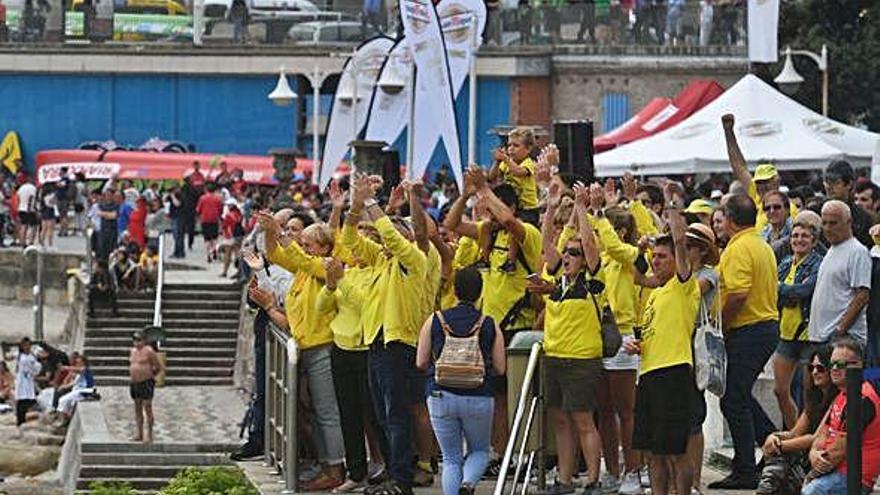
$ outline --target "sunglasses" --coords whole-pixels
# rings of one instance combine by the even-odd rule
[[[779,204],[771,204],[769,205],[765,205],[763,209],[766,213],[767,212],[778,210],[782,210],[783,209],[783,205]]]
[[[808,370],[812,373],[823,373],[827,371],[827,367],[825,365],[819,364],[811,364],[809,365],[808,366]]]
[[[854,366],[860,364],[859,361],[843,361],[837,360],[839,361],[833,361],[829,362],[831,370],[840,370],[848,368],[850,366]]]
[[[582,249],[578,248],[565,248],[567,249],[563,250],[563,254],[566,254],[579,257],[584,255],[584,253]]]

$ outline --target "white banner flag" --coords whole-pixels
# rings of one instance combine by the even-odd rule
[[[471,16],[475,15],[479,35],[483,32],[486,20],[485,4],[480,0],[444,0],[437,6],[446,46],[454,94],[457,98],[468,75],[469,57],[472,56],[470,26]],[[366,140],[384,141],[392,145],[405,129],[409,118],[410,88],[405,84],[402,91],[390,94],[377,88],[371,108],[366,133]],[[380,80],[393,71],[398,80],[408,82],[411,72],[411,57],[405,37],[397,42],[390,54],[380,76]],[[478,36],[477,42],[482,43],[482,37]],[[435,139],[440,138],[438,133]]]
[[[748,44],[749,60],[753,62],[768,63],[774,63],[778,61],[778,35],[779,13],[780,4],[779,0],[748,0]]]
[[[463,184],[463,174],[454,105],[452,86],[446,50],[436,9],[431,0],[401,0],[400,4],[405,35],[412,50],[416,68],[415,109],[415,119],[413,133],[413,163],[407,163],[407,176],[411,179],[421,178],[427,168],[436,144],[436,137],[439,133],[446,150],[450,165],[460,189]]]
[[[322,189],[327,185],[348,151],[350,142],[356,139],[366,122],[373,90],[382,66],[394,43],[392,39],[385,37],[377,37],[363,43],[345,64],[331,108],[320,168],[320,174],[316,174],[313,178]],[[353,82],[356,78],[357,99],[339,99],[341,90],[348,92],[355,87]],[[354,92],[350,91],[349,97],[354,96]]]

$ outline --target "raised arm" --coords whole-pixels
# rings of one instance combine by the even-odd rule
[[[547,201],[547,207],[541,227],[542,241],[542,257],[546,267],[549,269],[555,268],[558,264],[561,256],[556,243],[556,233],[554,223],[554,217],[556,216],[561,199],[561,194],[560,185],[553,183],[550,188],[550,194]]]
[[[577,183],[574,188],[575,192],[575,211],[577,212],[578,228],[583,251],[588,270],[591,274],[595,274],[600,266],[601,259],[598,247],[591,224],[587,217],[588,211],[588,206],[590,199],[589,189],[585,186]]]
[[[331,202],[332,208],[329,220],[329,225],[334,233],[338,232],[341,227],[341,219],[345,201],[344,193],[343,193],[336,180],[331,181],[328,191],[329,197]]]
[[[733,114],[726,114],[722,116],[722,122],[730,166],[733,174],[747,191],[751,191],[752,178],[748,170],[746,161],[739,146],[734,132],[735,120]]]
[[[476,194],[476,189],[472,179],[469,174],[465,174],[464,181],[464,189],[461,195],[456,199],[446,217],[444,223],[445,228],[450,231],[454,231],[460,235],[474,239],[478,239],[479,234],[476,222],[463,219],[468,200]]]
[[[468,172],[473,178],[478,188],[478,196],[484,201],[487,208],[494,217],[502,226],[517,242],[522,243],[526,236],[525,228],[522,223],[514,214],[492,191],[481,172],[473,167]]]
[[[415,240],[418,246],[424,253],[428,253],[430,245],[426,215],[421,201],[422,191],[422,184],[419,182],[405,183],[405,189],[407,190]]]

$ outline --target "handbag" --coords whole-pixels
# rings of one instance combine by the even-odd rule
[[[726,389],[727,358],[723,335],[721,328],[721,314],[718,310],[714,323],[709,316],[709,310],[700,302],[700,323],[694,333],[694,355],[693,355],[696,385],[699,391],[708,390],[720,398],[724,396]]]
[[[623,343],[623,340],[613,312],[610,306],[606,305],[600,310],[597,299],[591,291],[590,296],[593,302],[600,325],[602,342],[603,358],[610,358],[616,356]]]

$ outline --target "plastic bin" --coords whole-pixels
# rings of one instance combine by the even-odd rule
[[[507,399],[508,409],[508,428],[512,427],[527,366],[532,346],[535,342],[543,343],[543,332],[537,331],[521,331],[514,336],[507,348],[507,371],[508,393]],[[539,430],[544,429],[544,445],[546,455],[555,455],[555,442],[553,429],[545,419],[546,408],[543,403],[539,403],[534,418],[526,449],[527,453],[538,448]],[[520,428],[524,429],[527,421],[532,399],[536,393],[541,393],[543,377],[543,364],[540,358],[533,380],[532,386],[527,396],[527,400]]]

